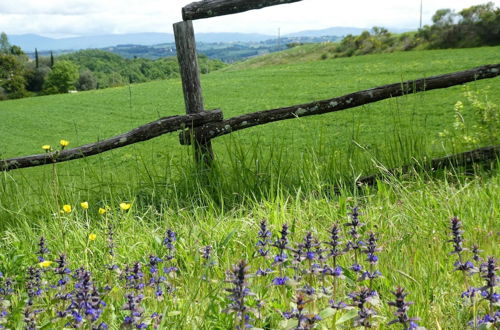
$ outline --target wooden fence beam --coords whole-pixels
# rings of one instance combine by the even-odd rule
[[[109,139],[58,152],[48,153],[10,159],[0,160],[0,171],[7,171],[15,169],[31,167],[54,163],[58,163],[81,158],[98,154],[107,151],[154,138],[161,135],[188,127],[195,127],[208,122],[222,121],[223,115],[219,109],[214,111],[202,112],[180,116],[165,117],[134,129],[126,133],[113,137]]]
[[[183,21],[173,25],[178,61],[179,61],[186,111],[187,114],[196,113],[204,111],[203,97],[200,79],[200,73],[197,56],[194,32],[192,21]],[[200,140],[195,138],[195,160],[200,163],[210,164],[214,156],[210,139]]]
[[[293,106],[269,110],[259,111],[230,118],[221,122],[208,124],[197,128],[197,140],[208,140],[233,132],[255,126],[288,119],[334,112],[356,107],[394,97],[437,89],[445,88],[470,82],[482,79],[493,78],[500,75],[500,62],[499,64],[487,65],[468,70],[452,73],[434,76],[427,78],[386,85],[345,95],[340,97]],[[180,140],[181,144],[190,144],[191,137],[189,132],[183,132],[180,136]]]
[[[430,162],[422,164],[422,168],[426,170],[434,171],[446,168],[455,167],[467,167],[473,164],[484,163],[493,161],[499,157],[500,157],[500,146],[488,146],[453,155],[449,155],[444,157],[433,159]],[[356,182],[361,185],[373,185],[381,178],[388,174],[392,175],[400,173],[407,173],[414,168],[419,168],[418,164],[413,165],[406,165],[400,168],[391,169],[379,174],[367,176],[359,178]]]
[[[203,1],[194,2],[182,8],[182,16],[184,21],[220,16],[248,11],[248,10],[259,9],[266,7],[289,3],[297,2],[302,0],[205,0]]]

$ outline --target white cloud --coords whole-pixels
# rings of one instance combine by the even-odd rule
[[[0,0],[0,29],[9,34],[35,33],[47,36],[60,36],[140,32],[172,32],[172,24],[181,19],[181,8],[190,2],[183,0],[18,0]],[[258,12],[254,11],[233,15],[196,21],[195,26],[197,32],[254,32],[275,34],[278,28],[287,33],[308,29],[315,29],[339,26],[369,27],[376,26],[414,28],[418,27],[420,0],[382,0],[378,1],[358,0],[343,1],[321,0],[304,0],[300,2],[267,8]],[[484,3],[488,0],[424,0],[424,23],[428,23],[436,10],[442,8],[452,8],[457,10],[477,4]]]

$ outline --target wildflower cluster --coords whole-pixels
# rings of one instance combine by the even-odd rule
[[[454,264],[454,270],[463,272],[469,279],[465,279],[466,285],[466,289],[461,295],[462,298],[468,299],[474,311],[479,311],[479,316],[470,321],[468,324],[474,328],[481,326],[500,326],[500,294],[495,291],[500,282],[500,278],[497,274],[499,268],[497,259],[491,256],[487,257],[485,261],[480,255],[481,251],[477,245],[473,245],[471,250],[472,256],[472,260],[466,260],[465,252],[469,250],[463,247],[464,242],[462,226],[462,223],[456,216],[450,220],[450,228],[452,239],[448,241],[453,243],[453,250],[451,254],[457,254],[457,259]],[[469,285],[470,282],[474,282],[478,285]],[[475,279],[475,274],[478,274],[479,279]]]

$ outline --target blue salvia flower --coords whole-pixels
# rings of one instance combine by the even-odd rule
[[[481,292],[481,296],[487,301],[488,301],[490,306],[488,314],[490,319],[498,323],[500,323],[499,319],[495,317],[495,306],[498,306],[500,299],[500,293],[495,292],[495,288],[499,285],[500,281],[500,277],[496,274],[500,267],[497,264],[497,260],[493,257],[488,257],[486,262],[482,263],[480,267],[480,271],[481,277],[485,282],[484,286],[480,288]]]
[[[476,269],[471,261],[464,261],[462,252],[466,250],[463,246],[463,242],[464,240],[462,234],[463,234],[462,225],[461,221],[456,217],[455,217],[450,220],[450,227],[452,239],[447,242],[453,243],[453,251],[449,254],[457,254],[458,260],[454,264],[454,270],[461,271],[470,275],[477,272],[477,267]]]
[[[330,240],[326,243],[329,247],[329,256],[333,258],[333,262],[334,262],[333,266],[336,267],[336,258],[340,256],[345,253],[341,248],[341,244],[342,244],[340,233],[340,229],[338,224],[334,224],[331,229],[330,232]]]
[[[280,251],[277,254],[274,259],[274,264],[278,264],[283,263],[287,258],[287,254],[284,252],[289,249],[288,230],[288,225],[284,223],[280,232],[280,237],[271,245],[275,247]]]
[[[45,261],[45,255],[49,253],[49,251],[46,245],[46,241],[44,237],[43,236],[41,236],[38,244],[39,248],[37,252],[38,256],[38,261],[41,262]]]
[[[206,261],[204,262],[208,263],[208,261],[211,257],[212,255],[213,247],[210,245],[206,246],[205,246],[200,249],[201,257]]]
[[[226,278],[225,282],[231,284],[231,288],[224,289],[231,294],[227,297],[230,301],[229,306],[223,311],[227,313],[235,313],[235,324],[236,328],[241,330],[251,326],[249,325],[250,315],[253,310],[246,305],[246,298],[251,295],[253,295],[249,287],[248,278],[250,277],[249,272],[249,268],[246,262],[242,260],[226,273]]]
[[[137,291],[143,290],[144,286],[144,274],[142,271],[142,266],[139,262],[135,262],[130,268],[130,266],[126,266],[124,273],[125,282],[125,288],[129,289],[133,289]]]
[[[266,276],[273,272],[272,269],[268,268],[264,269],[259,268],[256,272],[255,274],[258,276]]]
[[[41,269],[33,267],[29,267],[27,271],[28,271],[28,277],[26,282],[26,286],[28,297],[24,310],[24,319],[25,329],[32,330],[37,329],[37,324],[36,315],[41,311],[33,309],[34,299],[42,294],[42,290],[41,286],[42,282],[41,275]]]
[[[267,257],[269,252],[270,251],[266,248],[272,243],[271,238],[272,234],[271,233],[268,229],[266,220],[262,220],[260,223],[260,228],[258,234],[258,240],[256,245],[258,248],[258,254],[263,257]]]
[[[286,276],[282,277],[277,277],[272,280],[273,285],[279,286],[286,285],[289,280],[290,279]]]
[[[144,309],[141,305],[141,303],[144,298],[145,297],[141,294],[127,293],[125,297],[126,298],[126,302],[122,308],[122,310],[129,311],[129,315],[125,317],[121,328],[130,329],[146,329],[147,325],[144,321]]]
[[[60,254],[58,258],[55,260],[56,264],[56,267],[54,268],[54,272],[59,278],[56,287],[63,288],[65,287],[69,280],[69,279],[68,275],[72,272],[71,271],[67,266],[67,258],[65,254]]]
[[[155,313],[152,314],[151,317],[153,329],[158,329],[160,325],[163,318],[163,315],[160,314],[155,312]]]
[[[319,246],[319,244],[313,237],[311,232],[308,232],[304,238],[303,243],[299,244],[299,247],[303,250],[305,255],[305,259],[310,261],[315,259],[316,255],[314,250]]]
[[[293,319],[297,320],[297,325],[294,329],[300,330],[313,329],[317,322],[321,321],[321,318],[318,314],[310,313],[305,310],[305,305],[310,301],[307,301],[302,294],[298,294],[295,300],[296,307],[292,311],[284,312],[282,314],[284,318],[289,319]]]
[[[13,293],[13,283],[11,278],[5,278],[2,272],[0,272],[0,329],[5,329],[4,323],[6,323],[8,314],[8,304],[10,295]]]
[[[358,309],[357,317],[354,320],[354,327],[363,326],[367,328],[372,327],[371,318],[373,316],[377,313],[372,309],[369,306],[372,302],[377,296],[377,292],[365,287],[360,289],[360,291],[354,292],[348,295],[353,301],[352,305]]]
[[[170,229],[168,229],[165,234],[164,241],[163,239],[163,244],[165,247],[167,251],[166,255],[164,259],[168,261],[172,260],[175,256],[175,248],[174,244],[176,241],[176,233]]]
[[[39,268],[33,267],[29,267],[28,270],[28,277],[26,285],[27,286],[28,300],[28,304],[30,304],[31,305],[35,297],[40,296],[42,293],[42,287],[41,271]]]
[[[106,305],[102,299],[100,294],[93,283],[91,277],[91,273],[82,267],[76,270],[73,275],[75,281],[74,290],[71,295],[70,299],[70,303],[66,310],[58,313],[59,317],[70,317],[70,321],[65,325],[68,327],[81,328],[84,324],[87,324],[87,328],[94,330],[99,330],[108,329],[107,324],[103,322],[99,322],[99,319],[103,312],[103,309]]]
[[[363,251],[367,256],[366,260],[369,264],[370,270],[363,272],[359,280],[362,281],[367,279],[372,280],[381,276],[381,271],[375,270],[375,266],[378,262],[378,257],[376,253],[382,250],[377,247],[377,240],[378,240],[373,232],[370,232],[366,245]],[[371,282],[370,285],[371,288]]]
[[[478,263],[482,262],[484,260],[480,257],[480,253],[484,251],[480,250],[478,246],[477,245],[473,245],[471,249],[472,255],[473,253],[473,260]]]
[[[357,259],[357,250],[361,248],[364,244],[364,242],[358,239],[360,238],[359,228],[366,224],[360,222],[359,217],[359,211],[358,207],[354,207],[350,215],[351,221],[343,225],[347,226],[352,228],[349,229],[349,233],[352,239],[348,241],[346,245],[345,251],[354,250]]]
[[[157,256],[151,255],[149,257],[149,268],[151,275],[148,285],[155,288],[155,295],[158,300],[162,300],[163,298],[164,293],[162,287],[162,283],[166,282],[166,278],[163,276],[159,275],[158,266],[163,260]]]
[[[390,306],[396,307],[397,311],[393,313],[397,318],[387,323],[390,325],[398,323],[404,326],[404,330],[408,330],[420,328],[418,324],[417,325],[418,318],[413,318],[409,317],[408,313],[409,307],[414,303],[405,301],[406,296],[408,295],[403,288],[399,287],[392,293],[395,297],[395,300],[388,302],[389,307]]]

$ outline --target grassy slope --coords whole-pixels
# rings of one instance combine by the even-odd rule
[[[333,221],[345,222],[349,206],[360,204],[368,228],[378,232],[383,249],[379,265],[385,277],[376,284],[384,300],[389,299],[389,291],[396,285],[404,285],[411,293],[413,315],[418,315],[427,328],[459,329],[471,316],[468,309],[457,303],[463,287],[461,277],[451,271],[450,245],[445,243],[448,218],[457,215],[464,220],[470,245],[477,242],[487,255],[494,254],[498,241],[499,206],[492,202],[500,199],[500,178],[496,169],[492,174],[461,181],[448,174],[444,179],[410,178],[405,182],[378,185],[377,189],[358,193],[347,190],[334,198],[322,184],[336,167],[323,162],[346,162],[356,154],[351,139],[369,149],[367,161],[374,155],[390,159],[388,152],[397,142],[392,136],[423,139],[416,148],[433,139],[437,132],[451,123],[453,105],[461,96],[461,87],[396,99],[338,113],[271,124],[217,139],[214,144],[225,175],[199,188],[187,168],[191,162],[186,148],[179,146],[174,134],[95,157],[58,165],[61,201],[75,205],[84,199],[91,202],[89,229],[85,225],[85,216],[80,210],[67,217],[52,216],[54,208],[50,167],[9,172],[0,176],[1,266],[7,274],[21,274],[26,266],[33,262],[35,247],[34,237],[46,235],[53,253],[65,251],[69,256],[72,268],[85,264],[83,256],[87,253],[90,267],[98,279],[103,279],[102,264],[106,263],[104,223],[95,214],[98,206],[112,205],[116,211],[118,202],[127,199],[136,203],[127,218],[116,212],[109,217],[116,222],[117,258],[120,263],[138,260],[146,263],[149,253],[163,254],[159,242],[166,227],[171,227],[179,233],[178,261],[182,274],[176,282],[178,289],[177,300],[167,303],[168,311],[181,311],[165,319],[164,327],[191,328],[228,328],[230,317],[220,312],[226,305],[221,281],[226,270],[240,258],[253,256],[257,221],[268,218],[275,234],[283,222],[293,223],[293,240],[298,242],[308,229],[327,239],[325,231]],[[459,70],[498,61],[499,47],[491,48],[387,54],[313,62],[294,63],[206,75],[203,79],[207,108],[222,107],[226,116],[326,98],[386,83]],[[0,143],[4,157],[38,152],[40,144],[57,142],[59,138],[67,138],[74,146],[119,133],[161,116],[182,113],[183,105],[180,82],[171,80],[72,95],[52,96],[0,103],[0,115],[3,121]],[[212,275],[218,281],[199,288],[199,275],[203,270],[197,251],[202,245],[214,245],[217,264]],[[262,285],[254,289],[267,295],[269,313],[290,308],[277,291]],[[471,83],[476,88],[492,87],[491,98],[498,104],[500,79]],[[205,194],[242,195],[240,204],[225,204],[216,198],[203,198]],[[88,232],[98,233],[96,244],[85,250]],[[295,195],[277,189],[284,182],[295,184]],[[381,307],[382,325],[390,319],[391,311],[386,307]],[[248,197],[268,185],[267,195],[260,199]],[[148,313],[158,310],[158,305],[150,298],[146,304]],[[120,323],[122,300],[113,302]],[[68,248],[61,238],[61,228],[66,228]],[[280,318],[275,314],[270,320],[275,326]],[[119,289],[113,293],[118,298],[123,292]],[[252,271],[259,263],[252,260]],[[430,152],[440,153],[435,146]]]
[[[250,69],[228,72],[216,72],[202,77],[207,109],[220,107],[227,117],[243,113],[323,99],[383,84],[465,69],[485,64],[498,62],[499,47],[442,51],[427,51],[376,55],[301,63],[291,63],[275,66],[269,66],[256,70]],[[73,146],[90,142],[117,134],[159,117],[183,113],[183,102],[180,81],[168,80],[124,87],[65,95],[48,96],[10,101],[0,103],[0,114],[4,124],[0,133],[0,151],[4,158],[37,152],[43,143],[55,143],[62,137],[69,139]],[[360,122],[368,138],[385,127],[388,113],[394,113],[394,109],[417,117],[416,127],[423,128],[424,119],[432,131],[442,126],[443,114],[451,118],[451,109],[456,100],[460,99],[460,87],[387,101],[335,114],[272,124],[238,134],[243,137],[253,136],[262,131],[264,135],[279,128],[284,130],[282,136],[288,138],[294,130],[296,140],[307,140],[312,133],[326,126],[340,136],[350,135],[343,128],[352,125],[353,117]],[[472,84],[479,89],[489,85],[494,89],[498,87],[498,78]],[[313,128],[296,132],[303,124]],[[492,92],[493,101],[497,101],[500,96]],[[385,120],[374,120],[384,116]]]

